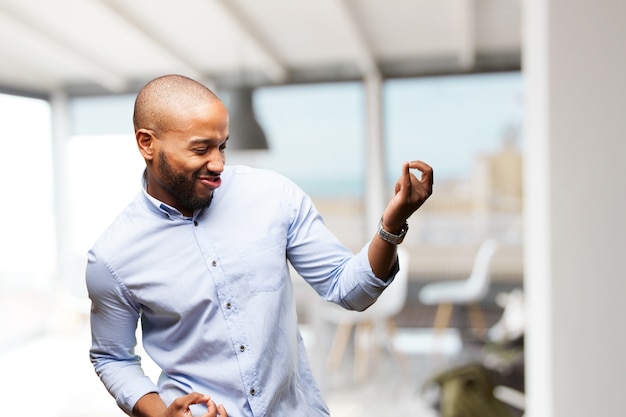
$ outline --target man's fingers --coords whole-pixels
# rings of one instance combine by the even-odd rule
[[[420,171],[422,175],[421,174],[420,182],[432,185],[433,181],[433,171],[431,167],[427,164],[422,161],[417,160],[406,163],[409,166],[404,168],[408,173],[409,168],[416,169]]]
[[[197,392],[193,392],[183,397],[187,402],[187,405],[197,404],[201,403],[205,403],[211,401],[210,397],[207,395],[202,394]]]
[[[426,187],[426,192],[430,194],[432,192],[433,178],[433,171],[430,166],[422,161],[416,160],[415,161],[405,162],[403,164],[401,179],[396,184],[395,191],[396,193],[400,192],[403,187],[409,192],[410,187],[414,177],[421,184]],[[421,174],[419,179],[410,172],[411,169],[415,169],[419,170]]]
[[[202,416],[205,417],[216,417],[217,415],[217,407],[214,401],[213,400],[209,400],[207,403],[207,413]]]
[[[190,405],[194,404],[207,403],[211,400],[209,396],[201,394],[197,392],[193,392],[191,393],[175,399],[172,403],[173,407],[178,410],[187,410]]]
[[[402,176],[404,182],[410,181],[410,161],[409,163],[408,161],[403,163]]]
[[[227,417],[227,414],[223,405],[221,403],[218,407],[213,400],[209,400],[207,403],[207,413],[202,416],[205,417]]]

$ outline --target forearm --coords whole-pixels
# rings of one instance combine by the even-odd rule
[[[384,281],[386,281],[389,277],[397,260],[397,246],[383,240],[376,233],[371,242],[368,251],[368,258],[374,275]]]
[[[133,416],[138,417],[159,417],[164,416],[167,408],[165,404],[158,394],[153,392],[145,395],[139,399],[133,408]]]
[[[390,222],[385,215],[380,221],[379,227],[370,244],[368,255],[372,271],[376,276],[386,282],[392,273],[397,261],[397,245],[401,243],[408,229],[408,225],[404,219],[393,222],[392,218]]]

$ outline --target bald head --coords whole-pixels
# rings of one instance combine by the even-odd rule
[[[175,128],[178,115],[185,115],[185,109],[196,106],[201,103],[220,101],[218,97],[208,88],[196,81],[182,75],[165,75],[152,80],[140,90],[135,101],[133,121],[135,131],[142,128],[152,130],[158,133],[166,132]]]

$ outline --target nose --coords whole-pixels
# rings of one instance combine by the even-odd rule
[[[206,166],[208,171],[215,173],[220,173],[224,170],[225,160],[224,151],[218,148],[214,148],[208,155],[209,155]]]

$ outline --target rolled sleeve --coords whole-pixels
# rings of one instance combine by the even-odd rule
[[[356,280],[351,289],[344,298],[343,302],[348,308],[359,311],[363,311],[374,303],[382,293],[393,281],[399,269],[399,265],[397,261],[386,281],[381,280],[372,271],[368,255],[369,244],[368,242],[354,258],[354,274],[352,274]]]

